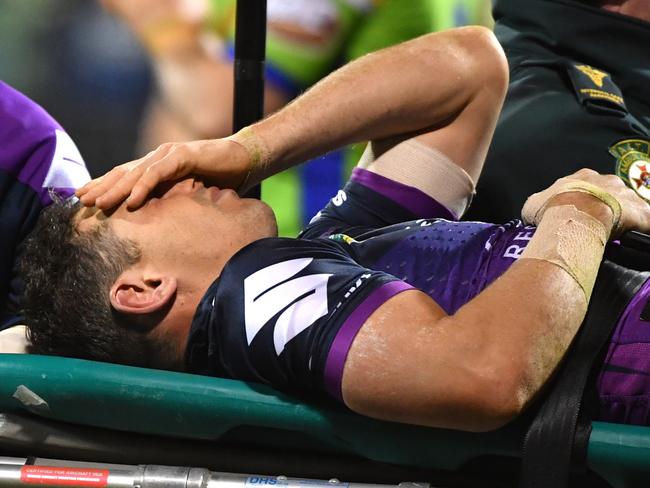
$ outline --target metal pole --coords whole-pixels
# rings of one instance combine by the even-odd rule
[[[132,466],[122,465],[103,465],[99,463],[79,463],[51,460],[43,460],[47,465],[40,464],[39,458],[33,460],[35,464],[27,465],[15,464],[14,459],[0,458],[0,488],[23,488],[36,485],[40,488],[178,488],[430,488],[429,483],[400,483],[396,485],[353,483],[342,482],[336,479],[323,480],[292,478],[284,476],[269,476],[213,472],[200,468],[147,465]]]
[[[233,133],[262,118],[264,113],[264,71],[266,40],[266,34],[267,0],[237,0],[235,40],[234,83]],[[260,189],[259,185],[248,192],[247,196],[260,198]]]

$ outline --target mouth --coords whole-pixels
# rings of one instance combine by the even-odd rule
[[[208,187],[206,189],[210,197],[210,198],[213,202],[217,202],[223,195],[223,191],[216,187]]]
[[[205,189],[208,191],[210,198],[213,202],[217,202],[226,197],[238,197],[237,193],[231,189],[221,189],[217,187],[209,187]]]

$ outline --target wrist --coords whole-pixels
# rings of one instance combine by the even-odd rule
[[[522,254],[521,259],[532,259],[544,261],[556,265],[568,273],[582,290],[587,304],[590,297],[606,243],[610,235],[613,218],[601,210],[600,204],[579,198],[573,199],[563,194],[562,199],[554,197],[545,209],[533,238]],[[602,222],[601,218],[610,223],[608,227]],[[611,215],[613,212],[605,205]]]
[[[265,178],[270,175],[271,154],[265,140],[258,135],[253,127],[247,126],[226,139],[236,144],[245,150],[248,156],[248,164],[243,179],[237,189],[238,193],[244,193],[256,184],[261,182]]]
[[[561,193],[554,196],[548,201],[547,208],[564,205],[573,205],[579,210],[599,221],[603,226],[609,238],[616,223],[614,214],[612,208],[606,203],[592,194],[579,191],[568,191],[570,192]]]

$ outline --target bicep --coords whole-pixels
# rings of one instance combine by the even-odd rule
[[[469,203],[482,169],[501,109],[508,79],[507,68],[501,55],[493,57],[494,67],[482,74],[483,83],[469,85],[473,87],[469,92],[460,88],[442,106],[449,105],[446,110],[436,109],[448,115],[429,126],[413,133],[375,140],[371,142],[359,163],[361,167],[421,190],[457,214],[462,212]]]
[[[453,327],[442,308],[421,291],[411,290],[397,295],[386,302],[367,319],[351,346],[344,368],[343,381],[343,399],[347,406],[358,413],[380,419],[438,427],[472,429],[473,413],[484,408],[476,403],[477,373],[470,358],[481,348],[480,330],[461,326]]]
[[[343,370],[342,390],[345,403],[356,412],[381,419],[463,430],[491,430],[502,426],[521,412],[534,398],[553,372],[566,352],[584,316],[584,293],[570,275],[554,264],[534,259],[519,259],[505,273],[452,316],[447,316],[428,296],[418,292],[405,292],[384,303],[362,326],[352,345]]]

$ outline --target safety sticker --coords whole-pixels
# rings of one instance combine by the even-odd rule
[[[627,139],[618,142],[609,148],[609,153],[617,159],[616,169],[616,174],[621,178],[644,199],[650,202],[650,141],[642,139]]]
[[[69,486],[105,487],[108,482],[109,471],[100,469],[62,467],[40,466],[25,466],[21,468],[21,474],[20,478],[23,483]]]

